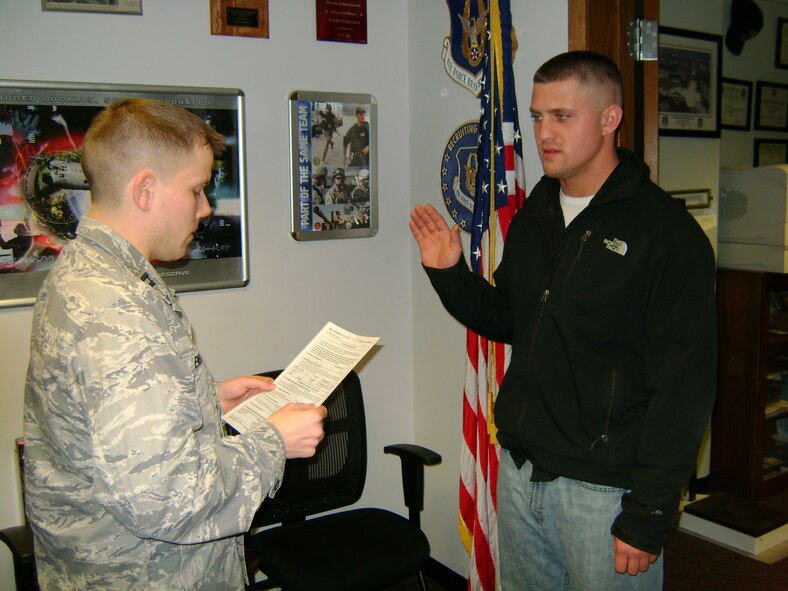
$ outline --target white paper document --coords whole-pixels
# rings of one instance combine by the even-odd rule
[[[368,337],[357,335],[329,322],[323,328],[275,380],[276,387],[273,391],[261,393],[251,398],[223,416],[224,420],[238,432],[242,433],[258,425],[285,404],[295,402],[322,404],[347,375],[378,341],[380,337]]]

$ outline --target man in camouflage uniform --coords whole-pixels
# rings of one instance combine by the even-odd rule
[[[25,396],[26,511],[33,529],[39,582],[42,589],[242,590],[246,579],[242,537],[262,499],[278,490],[286,457],[310,457],[323,435],[324,407],[303,404],[287,405],[255,429],[238,436],[224,436],[220,416],[250,396],[273,389],[270,379],[250,376],[216,382],[193,344],[189,322],[149,260],[176,260],[184,256],[200,220],[211,212],[202,188],[210,181],[213,159],[224,147],[223,137],[197,117],[180,108],[156,101],[132,99],[115,103],[96,118],[84,141],[83,167],[90,182],[93,204],[89,215],[80,222],[77,238],[65,247],[41,289],[34,313],[30,361]]]

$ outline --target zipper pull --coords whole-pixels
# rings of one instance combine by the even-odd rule
[[[546,303],[549,297],[550,291],[549,289],[545,289],[539,301],[542,304]]]

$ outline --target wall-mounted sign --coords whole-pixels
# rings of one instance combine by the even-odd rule
[[[446,0],[451,20],[451,29],[450,36],[444,39],[442,54],[443,63],[447,73],[451,78],[477,96],[481,90],[482,67],[483,60],[487,45],[487,21],[488,11],[483,0]]]
[[[217,35],[238,36],[269,38],[268,0],[211,0],[210,8],[211,12],[211,34]]]
[[[469,232],[472,221],[475,197],[476,176],[478,168],[477,156],[478,144],[478,121],[469,121],[458,127],[452,134],[447,142],[441,162],[441,189],[444,202],[451,217],[463,231]]]
[[[290,97],[291,206],[291,234],[298,241],[374,236],[378,228],[377,188],[378,175],[377,160],[377,103],[372,95],[303,91],[294,91]]]
[[[318,41],[329,41],[367,44],[367,9],[366,0],[316,0],[316,36]]]

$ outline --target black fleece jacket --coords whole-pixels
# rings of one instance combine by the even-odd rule
[[[559,198],[559,181],[543,176],[511,223],[500,264],[494,273],[495,287],[470,271],[464,260],[446,270],[425,269],[446,310],[467,327],[492,340],[512,344],[511,359],[494,408],[500,442],[520,465],[527,459],[546,473],[629,490],[622,498],[622,510],[610,531],[624,542],[651,553],[658,553],[676,520],[681,492],[692,473],[714,400],[716,388],[716,334],[715,273],[713,251],[702,229],[682,206],[649,180],[647,167],[631,152],[619,150],[619,164],[586,208],[565,229]]]

